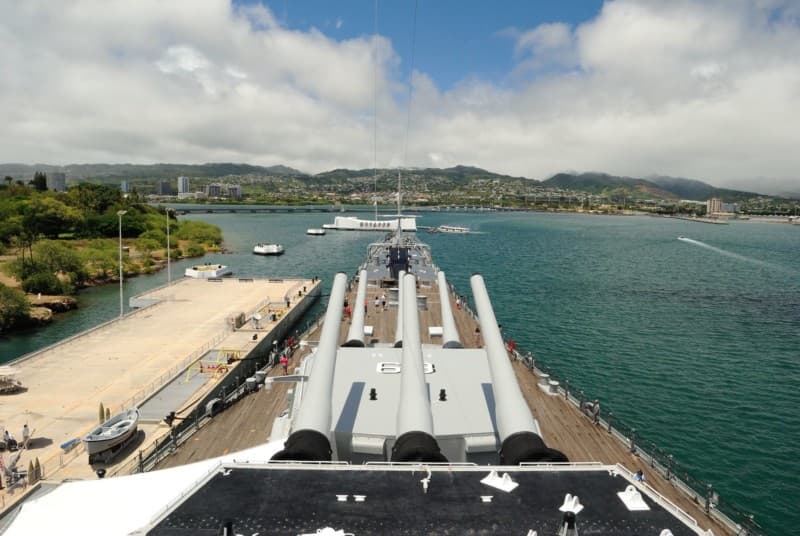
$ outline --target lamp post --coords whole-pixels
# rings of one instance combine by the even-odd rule
[[[168,285],[171,284],[171,268],[170,245],[170,212],[171,210],[168,206],[165,210],[167,221],[167,227],[166,231],[167,241],[167,259],[168,281]]]
[[[119,282],[120,304],[120,317],[122,317],[124,313],[123,290],[123,273],[122,250],[122,216],[128,212],[124,210],[119,210],[117,213],[119,221]]]

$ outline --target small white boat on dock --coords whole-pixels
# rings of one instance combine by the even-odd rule
[[[137,425],[139,418],[139,412],[137,408],[131,408],[112,417],[83,437],[83,441],[90,458],[90,464],[95,455],[113,449],[128,440],[137,430]]]
[[[224,276],[232,274],[232,269],[224,265],[218,264],[205,264],[203,265],[196,265],[186,269],[185,272],[185,276],[200,279],[211,279],[220,278]]]
[[[284,253],[284,248],[281,244],[271,243],[257,243],[253,249],[253,253],[259,255],[280,255]]]
[[[322,228],[308,228],[306,234],[308,235],[317,236],[321,236],[326,234],[326,230]]]

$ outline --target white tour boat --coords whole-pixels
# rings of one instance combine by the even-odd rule
[[[232,274],[232,270],[227,266],[219,264],[205,264],[203,265],[196,265],[186,269],[185,272],[185,276],[200,279],[211,279],[220,278],[224,276]]]
[[[257,243],[253,249],[253,253],[259,255],[280,255],[284,253],[284,248],[281,244],[271,243]]]

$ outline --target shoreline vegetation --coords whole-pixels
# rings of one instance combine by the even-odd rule
[[[148,206],[138,195],[124,195],[115,187],[83,183],[64,192],[48,192],[42,175],[29,185],[9,182],[0,186],[0,334],[49,323],[55,314],[76,308],[78,304],[75,294],[79,289],[118,282],[120,269],[120,246],[122,250],[122,271],[125,277],[152,273],[166,267],[167,249],[167,225],[170,233],[170,257],[175,260],[203,256],[206,252],[222,250],[222,234],[218,227],[199,221],[178,221],[173,210]]]

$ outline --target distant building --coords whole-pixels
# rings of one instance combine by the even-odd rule
[[[120,189],[122,193],[127,193],[129,192],[129,188],[128,183],[126,180],[122,180],[120,185]]]
[[[46,185],[48,190],[62,192],[66,191],[66,178],[65,173],[61,172],[50,172],[46,177]]]
[[[177,179],[177,184],[178,194],[184,194],[189,192],[189,178],[185,176],[182,176]]]
[[[156,195],[169,195],[171,192],[170,184],[166,181],[159,181],[156,186]]]
[[[222,186],[218,184],[209,184],[204,187],[204,192],[207,197],[222,197]]]
[[[722,207],[723,209],[723,203],[721,199],[716,198],[712,198],[707,201],[706,206],[706,211],[708,215],[715,213],[723,212]]]
[[[232,199],[240,199],[242,194],[241,187],[238,183],[234,185],[227,185],[227,196]]]
[[[708,215],[716,214],[725,215],[729,215],[738,212],[738,203],[724,203],[721,199],[715,198],[707,200],[706,206]]]

